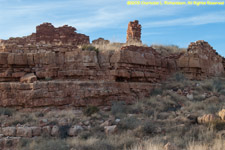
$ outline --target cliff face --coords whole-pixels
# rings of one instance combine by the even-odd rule
[[[83,50],[78,48],[77,45],[89,44],[89,37],[81,34],[77,34],[75,28],[67,26],[56,28],[49,23],[45,23],[37,27],[37,32],[29,36],[21,38],[12,38],[8,40],[2,40],[0,43],[0,106],[10,106],[35,107],[69,105],[80,106],[91,105],[109,105],[112,101],[119,100],[130,102],[148,96],[155,84],[165,79],[171,74],[179,70],[193,79],[200,79],[212,75],[224,73],[224,69],[222,63],[222,57],[218,55],[207,43],[200,41],[190,45],[186,54],[181,53],[173,54],[166,56],[162,56],[151,47],[133,46],[126,46],[117,51],[105,51]]]
[[[99,105],[105,105],[110,104],[110,101],[117,100],[123,100],[129,102],[142,97],[148,96],[154,84],[165,78],[171,72],[169,68],[175,70],[176,64],[174,60],[168,58],[164,59],[151,48],[138,47],[134,46],[127,46],[129,47],[124,47],[119,51],[100,51],[100,52],[84,50],[69,47],[64,51],[56,51],[59,47],[52,47],[52,50],[42,50],[31,53],[17,53],[1,52],[0,55],[1,60],[0,87],[1,92],[0,99],[0,106],[16,106],[33,107],[67,105],[83,106],[88,104]],[[32,83],[20,83],[19,80],[29,73],[34,73],[38,80]]]
[[[224,69],[225,71],[225,59],[224,57],[222,61]]]

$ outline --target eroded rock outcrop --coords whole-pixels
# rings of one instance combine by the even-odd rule
[[[113,65],[115,69],[113,72],[114,77],[115,75],[115,80],[121,82],[146,82],[155,83],[162,80],[166,78],[167,74],[168,75],[175,70],[176,70],[176,64],[175,60],[171,59],[168,57],[163,57],[152,48],[150,47],[144,47],[136,46],[130,45],[132,46],[126,46],[121,48],[121,51],[119,51],[115,52],[112,56],[110,60],[110,61],[115,64]]]
[[[179,58],[178,64],[182,72],[190,78],[193,79],[203,79],[208,77],[213,76],[224,74],[224,67],[222,62],[223,58],[219,55],[218,54],[207,42],[201,40],[190,44],[187,51],[184,55]]]
[[[155,83],[160,81],[170,74],[172,70],[176,70],[176,61],[169,58],[163,58],[153,49],[148,47],[128,46],[118,51],[111,52],[109,51],[103,51],[99,52],[76,49],[64,52],[46,51],[35,53],[0,53],[5,57],[5,61],[2,65],[0,78],[2,82],[0,84],[1,96],[0,106],[13,106],[32,107],[69,105],[84,106],[88,104],[97,105],[107,105],[114,100],[122,100],[130,102],[138,98],[148,96]],[[38,81],[32,80],[32,78],[38,77]],[[24,82],[26,83],[21,83],[18,81]]]

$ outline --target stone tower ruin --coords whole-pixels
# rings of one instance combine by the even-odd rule
[[[127,43],[139,43],[143,42],[141,40],[141,25],[140,25],[138,20],[133,21],[135,22],[129,22],[127,32]]]

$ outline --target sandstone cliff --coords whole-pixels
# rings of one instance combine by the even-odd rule
[[[155,84],[167,78],[174,73],[181,70],[184,74],[193,79],[201,79],[210,76],[224,73],[224,58],[218,55],[209,44],[203,41],[198,41],[190,45],[186,53],[175,53],[163,56],[152,47],[136,46],[132,45],[123,47],[119,50],[105,51],[78,48],[79,45],[89,44],[89,37],[85,35],[76,33],[76,29],[69,26],[65,26],[56,28],[49,23],[45,23],[37,27],[37,31],[30,36],[19,38],[11,38],[8,40],[1,40],[0,45],[0,106],[10,106],[35,107],[69,105],[80,106],[91,105],[109,105],[112,101],[121,100],[129,102],[148,96]],[[92,42],[96,44],[108,43],[110,42],[103,39],[99,39]],[[140,43],[140,33],[136,34],[130,38],[137,39]],[[138,27],[138,33],[141,28],[137,21],[133,23]]]

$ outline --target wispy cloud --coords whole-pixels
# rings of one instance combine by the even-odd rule
[[[176,26],[180,26],[185,25],[183,26],[190,25],[201,25],[215,23],[221,23],[225,22],[225,11],[218,11],[220,12],[215,12],[201,15],[188,17],[184,17],[176,19],[167,20],[159,21],[155,21],[146,23],[143,25],[147,28],[148,27],[159,27]]]
[[[125,24],[129,21],[136,19],[140,20],[148,18],[154,18],[173,15],[183,10],[182,7],[178,8],[170,7],[161,7],[159,10],[159,7],[137,7],[136,9],[132,9],[128,7],[122,7],[117,5],[107,6],[102,6],[100,9],[94,10],[90,16],[74,17],[76,18],[70,17],[74,19],[62,20],[56,23],[56,25],[63,25],[61,24],[66,23],[72,25],[73,25],[79,29],[79,30],[84,31],[97,30],[103,28],[126,28]]]

